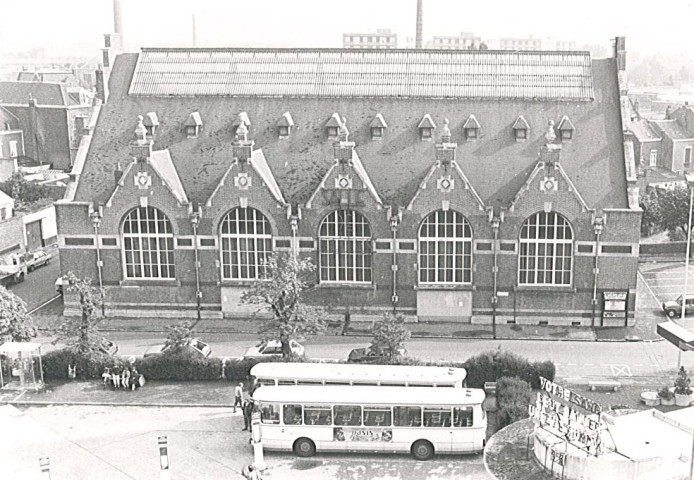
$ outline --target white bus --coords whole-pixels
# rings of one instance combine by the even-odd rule
[[[427,460],[437,453],[477,453],[485,449],[487,418],[482,406],[485,395],[482,389],[453,389],[364,386],[264,386],[255,391],[253,395],[261,414],[261,434],[263,446],[269,450],[293,451],[297,456],[310,457],[317,451],[410,452],[417,460]]]
[[[426,366],[366,365],[316,363],[259,363],[251,368],[250,374],[255,386],[262,385],[292,385],[393,386],[447,387],[460,388],[465,387],[466,370],[462,368]]]

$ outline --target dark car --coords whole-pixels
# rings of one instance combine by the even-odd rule
[[[389,358],[383,352],[374,350],[370,346],[365,348],[357,348],[350,351],[347,361],[350,363],[385,363]],[[405,349],[400,349],[398,353],[401,356],[405,354]]]
[[[682,312],[682,308],[683,298],[681,294],[676,300],[674,300],[663,302],[662,307],[664,311],[668,317],[673,318],[680,317]],[[694,297],[687,297],[685,311],[685,315],[689,315],[694,313]]]
[[[195,352],[206,358],[210,356],[212,352],[211,348],[208,344],[197,338],[191,338],[183,348],[186,350]],[[161,354],[168,350],[170,347],[163,344],[155,345],[148,348],[143,355],[143,357],[148,357]]]
[[[37,268],[49,264],[51,258],[49,254],[44,251],[38,251],[34,252],[25,254],[24,260],[26,261],[28,271],[32,271]]]

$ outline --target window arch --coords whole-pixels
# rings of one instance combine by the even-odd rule
[[[220,232],[222,279],[228,280],[253,279],[262,278],[266,271],[265,262],[272,252],[272,231],[270,223],[263,213],[253,208],[243,208],[239,207],[231,210],[221,221]]]
[[[320,259],[320,282],[336,282],[370,283],[372,279],[372,255],[370,226],[365,217],[356,211],[344,209],[331,212],[322,222],[319,229]]]
[[[427,216],[422,223],[419,230],[419,283],[437,283],[470,284],[472,271],[472,229],[466,218],[459,212],[438,210]]]
[[[172,226],[167,216],[161,211],[153,207],[136,207],[128,213],[124,220],[122,228],[124,261],[125,267],[125,278],[134,279],[175,279],[175,269]]]
[[[523,224],[520,234],[519,279],[519,285],[570,285],[572,280],[572,264],[573,236],[570,224],[563,216],[555,212],[540,212],[528,218]]]

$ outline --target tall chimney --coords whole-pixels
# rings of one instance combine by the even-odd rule
[[[415,49],[422,49],[422,39],[423,17],[423,8],[422,4],[423,0],[417,0],[417,11],[416,30]]]
[[[196,20],[194,12],[192,15],[192,46],[195,47],[197,46],[196,33]]]
[[[113,0],[113,4],[114,26],[114,33],[122,35],[123,34],[122,29],[122,23],[121,0]]]

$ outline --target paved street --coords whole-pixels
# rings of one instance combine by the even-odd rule
[[[55,282],[60,273],[60,264],[59,257],[56,249],[47,249],[48,253],[53,255],[48,265],[39,268],[27,274],[23,283],[10,285],[8,289],[22,298],[27,303],[27,307],[29,311],[33,310],[48,301],[56,297],[55,286]]]
[[[52,406],[27,408],[22,411],[4,405],[0,410],[0,422],[4,430],[15,432],[12,436],[0,435],[0,479],[39,479],[39,457],[49,457],[51,461],[51,479],[56,480],[150,480],[159,477],[158,436],[167,436],[171,478],[176,480],[225,479],[243,478],[240,473],[243,466],[252,462],[253,457],[247,434],[240,431],[243,422],[240,413],[234,414],[227,408],[81,407]],[[429,479],[488,480],[481,456],[443,456],[427,462],[417,462],[406,455],[322,454],[310,459],[296,459],[292,454],[270,453],[265,456],[269,467],[264,477],[278,480],[291,479],[313,480],[336,479],[388,479],[421,480]]]

